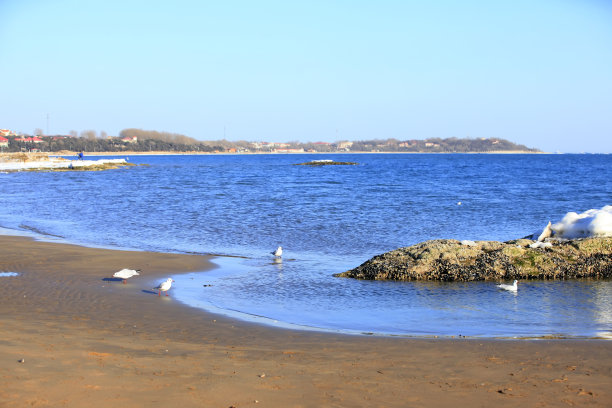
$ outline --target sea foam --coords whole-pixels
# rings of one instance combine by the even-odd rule
[[[580,214],[573,212],[568,212],[560,222],[552,225],[552,229],[555,237],[568,239],[592,237],[605,237],[612,236],[612,205],[607,205],[600,209],[591,209]]]

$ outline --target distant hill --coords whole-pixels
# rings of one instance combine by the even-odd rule
[[[125,129],[117,136],[97,137],[94,131],[83,132],[80,137],[74,135],[34,136],[23,135],[7,136],[1,151],[8,152],[30,151],[51,152],[69,151],[102,152],[151,152],[155,151],[176,152],[261,153],[342,152],[398,152],[431,153],[486,153],[505,152],[538,153],[540,150],[513,143],[504,139],[496,138],[463,139],[455,138],[432,138],[421,140],[378,139],[357,141],[339,141],[334,143],[322,142],[289,142],[285,143],[236,141],[219,140],[213,141],[201,141],[179,134],[138,129]]]
[[[377,150],[381,151],[414,152],[464,153],[510,152],[525,152],[534,153],[541,152],[537,149],[529,148],[523,145],[519,145],[503,139],[497,138],[485,138],[473,139],[465,138],[461,139],[457,138],[431,138],[422,140],[412,140],[400,141],[392,139],[383,142],[379,141],[370,141],[354,142],[351,147],[351,151],[368,151]]]

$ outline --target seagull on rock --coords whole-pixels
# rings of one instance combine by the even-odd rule
[[[123,279],[123,284],[126,284],[126,280],[134,276],[140,275],[139,274],[140,270],[124,269],[114,273],[113,277]]]
[[[278,258],[282,257],[282,248],[280,245],[275,251],[271,252],[271,254]]]
[[[513,292],[517,292],[518,288],[518,281],[516,280],[515,279],[512,285],[506,284],[499,284],[496,286],[500,289],[509,291]]]
[[[161,283],[161,284],[154,288],[154,290],[158,290],[158,296],[161,296],[161,291],[162,291],[166,292],[166,296],[168,296],[167,291],[171,288],[172,282],[174,282],[172,278],[168,278],[167,280]]]

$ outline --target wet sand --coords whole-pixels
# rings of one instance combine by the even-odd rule
[[[278,329],[240,322],[184,306],[170,297],[159,297],[150,288],[172,274],[213,268],[209,258],[201,256],[106,250],[35,241],[22,237],[0,236],[0,271],[21,273],[16,277],[0,277],[0,407],[110,407],[119,406],[142,407],[452,407],[507,407],[612,406],[612,340],[535,340],[413,339],[339,335]],[[107,278],[122,268],[142,269],[140,276],[129,279],[127,284]]]

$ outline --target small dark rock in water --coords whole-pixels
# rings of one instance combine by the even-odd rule
[[[612,277],[612,237],[605,238],[589,238],[570,240],[546,240],[552,246],[540,247],[530,247],[534,240],[522,239],[505,242],[489,241],[477,241],[467,246],[456,240],[433,240],[388,252],[374,257],[354,269],[335,275],[339,277],[347,277],[370,280],[398,280],[402,281],[421,280],[452,281],[467,281],[527,279],[557,279],[590,278],[603,279]]]
[[[358,163],[352,162],[338,162],[331,160],[313,160],[313,161],[302,163],[294,164],[297,165],[317,166],[336,165],[358,165]]]

